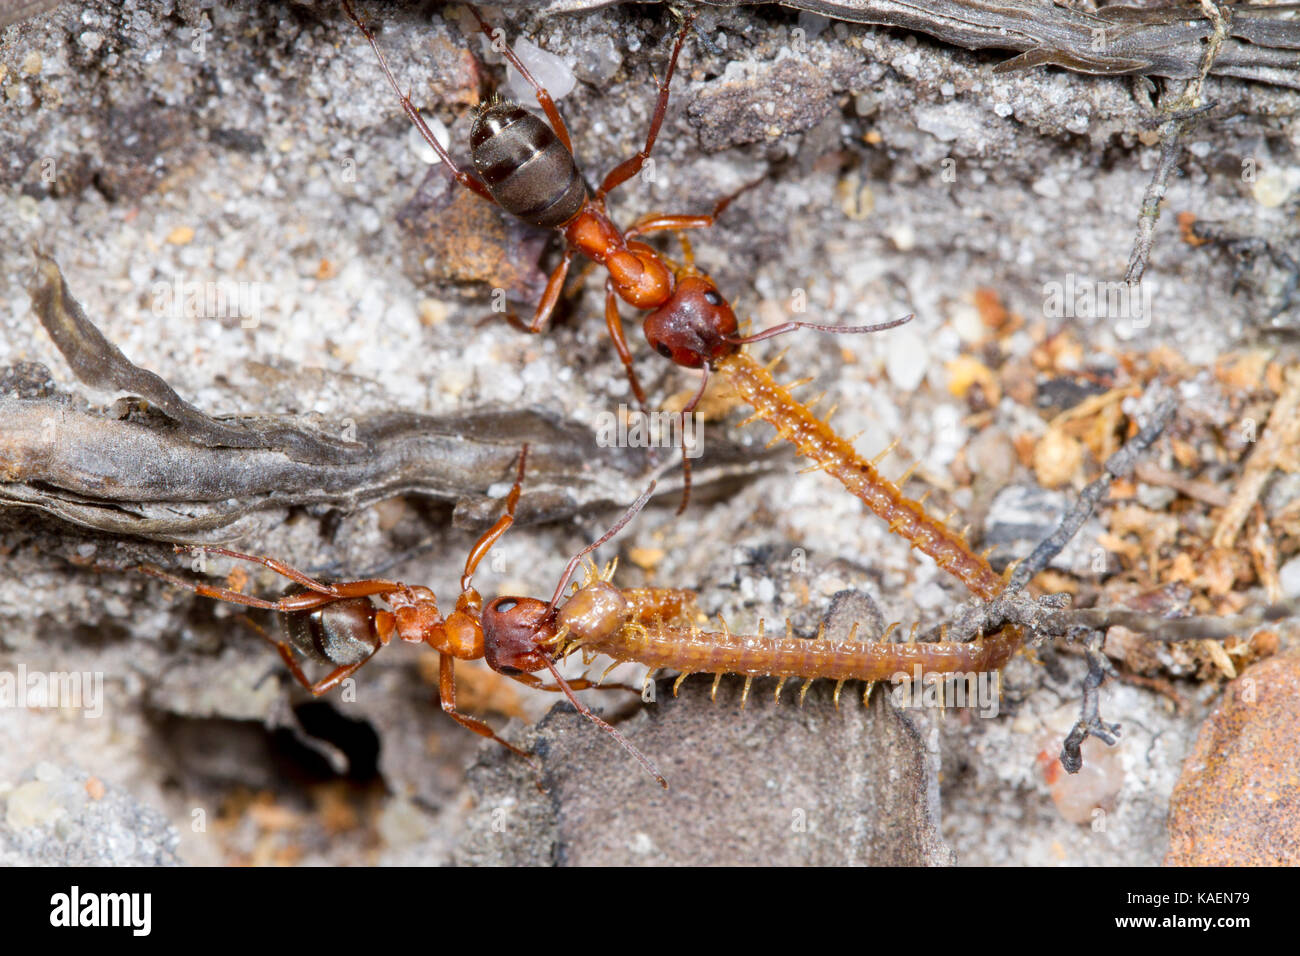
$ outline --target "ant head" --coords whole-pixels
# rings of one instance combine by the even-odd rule
[[[502,596],[484,606],[481,617],[484,639],[484,657],[491,668],[500,673],[532,673],[545,667],[549,657],[546,651],[539,647],[539,642],[549,641],[556,633],[553,613],[547,603],[533,598]]]
[[[570,597],[558,610],[556,621],[558,629],[567,629],[572,637],[579,640],[599,642],[609,638],[628,620],[628,602],[619,589],[606,581],[598,579],[585,585]]]
[[[738,331],[738,322],[731,307],[711,280],[700,274],[688,274],[680,279],[670,299],[644,320],[644,333],[651,346],[662,355],[680,366],[698,368],[709,365],[739,348],[732,340]]]

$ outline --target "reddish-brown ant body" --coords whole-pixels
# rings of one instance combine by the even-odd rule
[[[607,215],[605,196],[640,172],[650,156],[666,114],[670,85],[691,20],[688,15],[676,37],[642,151],[615,167],[591,194],[574,159],[569,132],[551,96],[507,45],[494,45],[532,88],[551,125],[516,105],[495,100],[478,113],[470,133],[472,160],[479,177],[459,168],[400,88],[374,36],[347,0],[342,1],[346,13],[371,44],[384,74],[418,132],[460,184],[526,222],[560,231],[566,241],[561,261],[551,274],[531,322],[525,326],[511,314],[512,321],[531,332],[542,333],[556,306],[574,256],[577,252],[606,269],[606,323],[636,399],[644,409],[646,398],[635,371],[618,307],[619,300],[651,313],[644,322],[645,336],[657,353],[683,367],[706,370],[719,360],[749,343],[801,328],[841,333],[872,332],[894,327],[911,318],[865,327],[790,322],[750,337],[740,337],[737,317],[712,280],[694,268],[688,244],[684,266],[672,264],[638,238],[652,232],[709,227],[739,192],[721,199],[707,215],[646,215],[622,231]],[[473,5],[467,6],[489,39],[496,40],[490,25]],[[703,392],[703,384],[682,414],[691,413]]]
[[[564,601],[566,586],[583,558],[615,535],[650,499],[653,483],[610,530],[571,559],[549,603],[535,598],[502,596],[485,604],[472,582],[475,569],[513,522],[522,487],[527,447],[520,456],[517,478],[506,500],[506,513],[476,541],[466,560],[454,612],[443,618],[432,589],[379,578],[326,584],[275,559],[214,547],[203,547],[204,552],[257,563],[291,580],[302,589],[273,601],[235,590],[189,581],[147,564],[139,567],[142,572],[205,597],[280,613],[285,639],[280,641],[257,628],[277,649],[295,679],[315,696],[323,695],[356,672],[395,637],[406,643],[426,644],[439,653],[439,693],[442,710],[461,725],[525,757],[527,753],[504,739],[485,723],[456,710],[455,661],[482,659],[494,670],[532,688],[563,693],[579,712],[616,738],[664,787],[668,785],[657,769],[616,730],[579,701],[573,692],[597,686],[586,679],[566,680],[553,663],[554,653],[545,647],[564,621],[583,619],[586,606],[577,596]],[[688,592],[644,589],[630,591],[632,620],[678,617],[689,602]],[[295,651],[330,661],[335,669],[319,680],[311,681],[295,658]],[[555,684],[546,684],[535,672],[549,670]]]

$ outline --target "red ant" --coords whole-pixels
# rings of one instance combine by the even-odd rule
[[[653,148],[666,113],[670,84],[693,14],[683,18],[663,79],[643,149],[608,172],[594,194],[590,192],[575,160],[568,130],[550,95],[507,45],[500,52],[533,89],[550,125],[518,105],[495,99],[477,113],[470,135],[472,161],[478,177],[458,167],[398,85],[375,38],[347,0],[342,0],[345,13],[368,40],[406,115],[458,183],[525,222],[559,231],[566,241],[560,263],[551,274],[531,322],[526,326],[511,312],[507,318],[528,332],[541,333],[555,309],[575,252],[608,269],[605,312],[608,329],[641,409],[647,402],[633,366],[618,307],[619,300],[651,313],[644,321],[644,334],[654,350],[680,366],[705,370],[700,388],[680,415],[693,413],[704,392],[710,366],[746,345],[804,327],[834,333],[862,333],[894,328],[912,317],[871,326],[829,326],[794,320],[752,336],[740,337],[738,319],[711,279],[694,268],[689,246],[680,230],[709,227],[740,192],[722,198],[708,215],[646,215],[623,231],[606,215],[606,195],[641,171]],[[685,264],[673,265],[637,237],[666,230],[677,231],[685,250]],[[497,38],[476,6],[466,5],[490,40]],[[683,448],[684,509],[689,499],[690,471]]]
[[[287,640],[278,640],[258,629],[277,649],[295,679],[315,696],[323,695],[359,669],[395,636],[407,643],[425,643],[440,654],[439,693],[442,710],[461,725],[527,758],[529,754],[499,736],[488,724],[457,711],[454,661],[482,659],[495,671],[536,689],[563,693],[580,713],[610,734],[666,788],[666,778],[624,736],[578,700],[574,691],[601,686],[587,679],[565,680],[553,662],[554,654],[543,648],[556,637],[559,621],[585,616],[586,604],[576,596],[564,601],[566,587],[583,558],[617,534],[647,503],[655,487],[653,483],[606,533],[572,557],[549,603],[534,598],[501,596],[485,604],[472,585],[473,573],[494,544],[512,526],[522,487],[528,446],[521,451],[516,480],[506,500],[506,512],[475,542],[467,557],[454,612],[443,618],[431,589],[379,578],[325,584],[275,559],[214,547],[202,547],[204,552],[260,564],[299,585],[303,590],[270,601],[227,588],[187,581],[151,565],[138,566],[139,571],[202,596],[280,613]],[[645,589],[645,611],[632,617],[662,617],[665,608],[682,604],[684,592]],[[313,683],[295,659],[294,649],[321,656],[337,666],[327,675]],[[535,672],[548,669],[555,683],[547,685]],[[388,608],[377,607],[371,598],[384,602]]]

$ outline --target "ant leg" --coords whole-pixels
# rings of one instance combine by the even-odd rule
[[[403,110],[426,142],[430,146],[458,183],[492,203],[497,203],[483,182],[459,168],[425,122],[407,94],[402,92],[372,32],[358,16],[349,0],[342,0],[344,12],[363,34],[376,54],[379,64],[390,86],[399,98]]]
[[[285,596],[274,601],[263,599],[227,588],[213,586],[185,580],[154,566],[142,564],[137,566],[138,571],[177,587],[185,589],[201,596],[254,608],[287,612],[311,610],[336,602],[341,595],[336,595],[307,592]]]
[[[340,666],[317,682],[312,683],[301,668],[288,644],[273,639],[262,631],[263,636],[277,648],[281,657],[295,679],[315,697],[321,696],[349,677],[372,658],[378,650],[378,645],[366,657],[354,663]]]
[[[574,249],[566,245],[561,261],[548,279],[544,293],[538,305],[531,323],[526,325],[511,311],[507,311],[506,318],[511,324],[523,331],[535,334],[543,332],[559,300],[574,254]]]
[[[639,172],[650,155],[664,119],[669,98],[669,86],[688,30],[693,18],[693,14],[684,18],[683,24],[677,36],[664,78],[660,85],[659,95],[643,149],[639,153],[615,167],[605,178],[596,195],[596,200],[603,200],[606,195]]]
[[[518,58],[510,46],[504,43],[500,34],[494,31],[476,7],[471,4],[465,4],[478,21],[481,29],[492,44],[492,48],[501,54],[520,74],[525,81],[534,88],[539,103],[548,118],[554,131],[568,152],[572,154],[572,145],[567,127],[548,91],[535,79],[527,68]]]
[[[575,691],[588,690],[625,690],[640,693],[642,689],[636,686],[624,684],[603,684],[584,678],[568,681],[569,688]],[[557,684],[547,684],[535,675],[529,674],[513,675],[514,679],[536,690],[550,692],[562,693],[563,689]]]
[[[289,612],[314,609],[344,598],[378,595],[398,590],[402,587],[399,583],[385,580],[364,580],[328,585],[314,580],[300,571],[271,558],[246,554],[222,548],[203,546],[203,551],[261,564],[307,588],[306,592],[288,595],[273,601],[257,598],[235,590],[187,581],[151,565],[138,565],[137,569],[146,574],[203,596],[251,607]]]
[[[731,344],[744,345],[772,338],[801,328],[830,333],[840,334],[870,333],[891,329],[910,322],[914,315],[908,314],[902,318],[868,326],[832,326],[800,321],[787,322],[754,335],[727,339]]]
[[[639,217],[625,233],[625,237],[629,239],[653,232],[669,230],[679,230],[711,227],[735,199],[764,181],[767,177],[763,175],[718,200],[710,214],[690,215],[663,215],[654,213]]]
[[[630,349],[627,343],[618,306],[618,298],[611,280],[606,280],[606,307],[605,311],[607,326],[617,352],[624,366],[633,393],[643,413],[647,411],[647,401],[635,370]]]
[[[467,557],[461,581],[462,591],[467,591],[471,588],[473,574],[482,560],[497,541],[513,524],[516,509],[521,493],[528,449],[528,445],[524,444],[519,456],[516,479],[506,499],[506,512],[477,541],[471,549]]]
[[[625,232],[625,238],[629,240],[636,237],[658,231],[700,228],[709,228],[715,224],[715,217],[711,215],[671,215],[649,214],[636,220]]]
[[[612,538],[644,507],[653,493],[657,483],[652,481],[645,491],[633,503],[619,520],[596,541],[587,546],[571,558],[558,584],[549,606],[548,613],[555,611],[569,581],[582,559]]]
[[[455,658],[448,654],[440,654],[439,693],[441,709],[450,717],[464,727],[480,735],[494,740],[519,756],[529,759],[531,754],[501,738],[488,724],[456,711],[454,667]]]
[[[338,596],[334,586],[318,582],[303,572],[273,558],[248,554],[216,546],[201,546],[197,549],[209,554],[214,554],[261,565],[311,590],[319,593]],[[177,546],[175,550],[180,551],[185,550],[184,546]]]

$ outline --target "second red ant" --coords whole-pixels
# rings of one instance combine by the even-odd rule
[[[740,336],[738,318],[713,281],[694,267],[689,245],[680,231],[711,226],[739,192],[721,199],[709,215],[645,215],[622,231],[607,214],[605,200],[609,193],[638,174],[650,156],[666,113],[671,82],[693,15],[685,16],[673,46],[643,148],[608,173],[594,192],[590,191],[574,157],[568,129],[550,95],[508,46],[496,43],[495,34],[476,6],[467,5],[485,35],[533,89],[550,125],[516,104],[494,99],[477,114],[470,134],[471,156],[477,176],[458,166],[399,86],[374,35],[347,0],[342,0],[345,12],[371,45],[385,76],[415,128],[458,183],[527,223],[557,230],[566,240],[560,262],[551,274],[531,322],[525,324],[509,313],[513,323],[533,333],[543,332],[558,301],[574,255],[579,253],[607,270],[605,319],[637,403],[644,409],[647,400],[637,376],[619,312],[619,301],[649,312],[643,327],[648,342],[659,354],[682,367],[704,370],[700,388],[680,414],[691,414],[703,395],[710,366],[746,345],[804,327],[834,333],[864,333],[894,328],[912,317],[869,326],[830,326],[793,320],[754,335]],[[672,263],[638,238],[659,231],[677,231],[686,251],[683,265]],[[689,459],[683,454],[684,508],[689,498]]]

